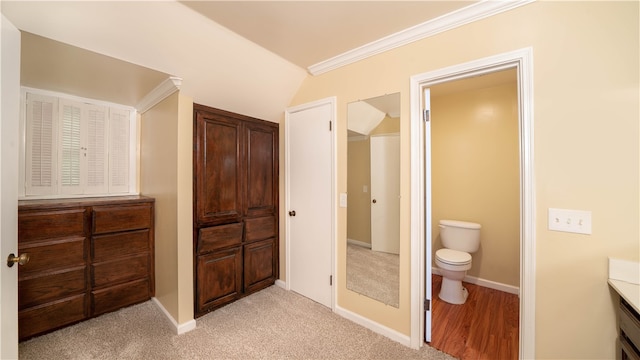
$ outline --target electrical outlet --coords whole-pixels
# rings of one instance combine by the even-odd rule
[[[592,228],[591,211],[587,211],[562,209],[549,208],[548,215],[548,226],[549,230],[567,232],[585,234],[592,234]]]

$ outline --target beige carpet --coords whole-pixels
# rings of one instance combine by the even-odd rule
[[[372,298],[391,306],[395,307],[399,307],[399,255],[387,253],[372,250],[358,245],[347,244],[347,288],[351,290]]]
[[[20,359],[224,359],[454,359],[449,356],[427,346],[418,351],[403,346],[332,313],[329,309],[295,293],[272,286],[266,289],[235,302],[198,319],[196,329],[182,335],[174,335],[165,317],[152,301],[127,308],[21,343],[19,347]]]

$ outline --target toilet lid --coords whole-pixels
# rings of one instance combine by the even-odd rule
[[[449,249],[444,248],[436,251],[436,258],[444,263],[455,265],[463,265],[471,263],[472,258],[470,254],[465,252]]]

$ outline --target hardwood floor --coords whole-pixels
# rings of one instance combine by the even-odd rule
[[[453,305],[440,300],[438,296],[440,290],[442,279],[440,275],[433,275],[432,290],[432,340],[429,345],[446,353],[461,359],[487,359],[498,360],[518,358],[519,308],[519,300],[517,295],[507,293],[467,283],[463,283],[469,292],[469,297],[464,305]]]

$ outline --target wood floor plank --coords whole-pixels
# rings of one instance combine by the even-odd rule
[[[442,280],[440,275],[432,275],[432,333],[430,346],[461,359],[477,359],[506,360],[518,358],[519,308],[519,300],[517,295],[507,293],[467,283],[463,283],[469,292],[469,296],[464,305],[455,305],[444,302],[438,298]]]

